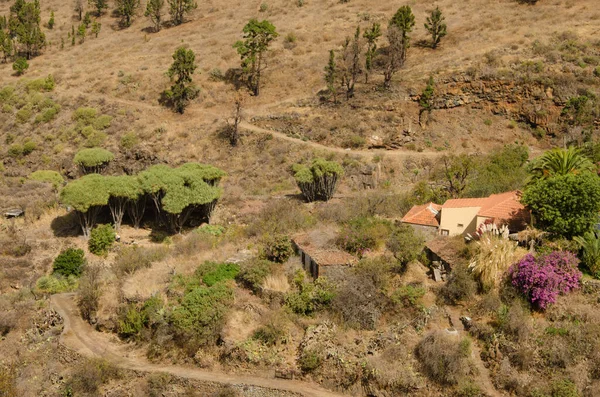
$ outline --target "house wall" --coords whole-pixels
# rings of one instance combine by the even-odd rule
[[[434,226],[414,225],[416,224],[405,223],[411,226],[414,230],[422,234],[424,238],[428,241],[436,237],[439,233],[438,228]]]
[[[444,235],[444,231],[448,231],[448,236],[460,235],[464,235],[468,233],[473,234],[477,229],[477,214],[481,207],[466,207],[464,208],[443,208],[441,212],[440,227],[440,234]]]

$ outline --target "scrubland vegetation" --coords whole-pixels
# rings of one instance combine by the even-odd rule
[[[312,382],[341,395],[588,397],[600,389],[600,237],[597,230],[599,208],[600,44],[596,35],[600,15],[593,0],[461,3],[334,1],[207,2],[186,0],[108,1],[11,0],[0,4],[0,211],[23,210],[25,214],[0,222],[0,395],[204,395],[208,396],[287,395],[287,391],[195,381],[178,368],[259,378],[277,376]],[[511,240],[502,225],[486,225],[469,237],[448,237],[446,246],[455,262],[443,281],[434,283],[426,244],[430,237],[399,221],[412,206],[456,198],[482,197],[519,189],[533,221]],[[312,278],[295,250],[301,238],[321,254],[353,256],[353,266]],[[53,298],[68,299],[72,292],[72,314],[87,324],[58,337],[67,323]],[[88,350],[69,351],[69,334],[88,332],[80,342],[99,357],[84,357]],[[130,371],[151,363],[174,370],[168,374]]]

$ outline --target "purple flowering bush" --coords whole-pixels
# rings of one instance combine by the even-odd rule
[[[528,254],[510,268],[509,275],[513,286],[523,293],[532,304],[542,310],[546,309],[548,305],[555,303],[557,296],[578,288],[582,274],[578,269],[579,260],[573,253],[566,251],[555,251],[548,254],[538,256],[537,259],[533,254]]]

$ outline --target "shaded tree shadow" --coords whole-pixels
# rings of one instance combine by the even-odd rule
[[[51,228],[55,237],[77,237],[81,235],[81,229],[78,218],[75,212],[71,211],[65,215],[54,218],[51,223]]]
[[[433,48],[431,42],[427,40],[421,39],[423,40],[416,41],[414,44],[415,47],[423,48],[427,48],[431,49]]]

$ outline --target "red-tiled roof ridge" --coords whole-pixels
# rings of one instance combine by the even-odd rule
[[[507,220],[517,217],[526,217],[526,210],[524,205],[520,203],[521,192],[517,190],[513,191],[491,195],[486,201],[478,213],[479,216]]]
[[[404,223],[408,223],[418,225],[439,227],[439,221],[437,217],[439,212],[442,208],[442,206],[432,202],[430,202],[425,204],[412,207],[405,215],[401,220]]]

